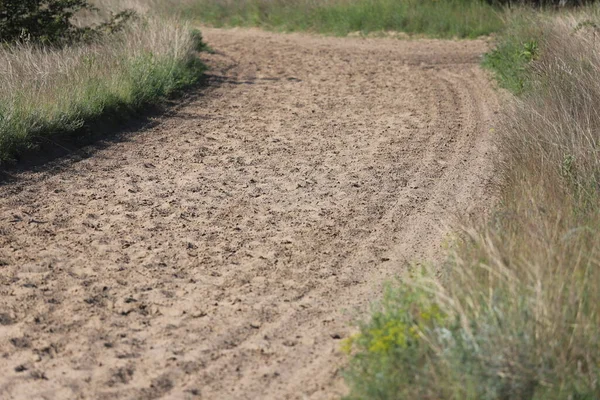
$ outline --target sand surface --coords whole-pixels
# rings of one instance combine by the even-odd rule
[[[124,134],[117,142],[89,149],[90,157],[72,157],[16,174],[0,186],[0,399],[333,399],[345,392],[340,370],[346,358],[339,352],[340,340],[353,332],[352,319],[366,315],[371,302],[380,299],[383,282],[401,274],[407,261],[437,258],[448,230],[444,227],[456,213],[482,213],[491,200],[493,118],[498,106],[497,95],[478,63],[487,46],[485,41],[460,41],[333,38],[296,34],[284,35],[244,29],[227,30],[205,29],[203,34],[216,53],[202,56],[210,66],[210,85],[136,132]]]

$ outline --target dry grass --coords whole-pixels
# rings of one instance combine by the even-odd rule
[[[600,40],[597,26],[600,20],[597,9],[590,8],[579,14],[547,17],[537,16],[528,22],[541,30],[538,54],[531,65],[529,90],[509,107],[499,131],[500,167],[504,179],[497,213],[485,223],[475,223],[464,230],[464,241],[452,251],[442,282],[419,276],[388,293],[383,307],[353,340],[355,353],[349,372],[349,383],[353,389],[351,398],[387,399],[396,398],[513,399],[598,399],[600,395],[600,152]],[[383,338],[387,345],[382,355],[372,351]]]
[[[504,184],[500,211],[488,226],[468,229],[469,240],[455,255],[454,268],[450,271],[444,292],[449,310],[462,317],[464,331],[473,330],[469,325],[482,323],[493,315],[491,328],[493,333],[479,344],[488,351],[486,357],[502,360],[494,374],[506,382],[514,382],[521,391],[514,392],[524,398],[540,392],[549,398],[596,398],[600,393],[600,151],[598,146],[600,138],[600,45],[595,28],[589,25],[592,13],[539,21],[543,32],[540,38],[540,56],[532,65],[533,88],[508,111],[501,130],[500,151],[503,156]]]
[[[198,44],[187,25],[166,19],[146,18],[131,23],[125,31],[108,37],[92,45],[77,45],[60,49],[25,45],[0,48],[0,162],[6,161],[37,145],[51,140],[58,135],[72,135],[80,131],[83,126],[98,118],[121,117],[135,111],[145,104],[152,103],[188,84],[195,82],[201,74],[201,66],[194,55]]]

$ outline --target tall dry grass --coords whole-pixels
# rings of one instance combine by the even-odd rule
[[[124,31],[111,35],[91,44],[82,44],[59,48],[51,48],[25,44],[0,48],[0,163],[13,159],[33,147],[53,141],[56,136],[80,135],[84,126],[99,118],[122,118],[148,104],[153,103],[181,88],[198,80],[202,72],[202,66],[195,55],[199,37],[192,34],[188,25],[177,21],[151,17],[132,21]]]
[[[442,282],[417,274],[389,292],[383,306],[351,341],[354,354],[348,374],[353,399],[399,399],[403,398],[464,399],[600,399],[600,152],[600,41],[598,28],[600,17],[596,8],[589,8],[580,13],[560,16],[534,16],[527,22],[540,29],[539,48],[530,67],[528,90],[509,107],[499,129],[500,170],[504,178],[498,210],[487,222],[474,224],[464,230],[462,243],[453,249]]]

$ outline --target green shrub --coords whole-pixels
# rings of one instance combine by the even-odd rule
[[[368,323],[362,325],[359,333],[345,340],[342,345],[342,351],[353,355],[349,366],[346,371],[346,377],[351,389],[351,395],[346,398],[350,400],[367,399],[373,400],[382,399],[425,398],[426,391],[414,391],[415,386],[409,383],[425,378],[422,374],[427,369],[436,367],[432,361],[436,354],[426,341],[426,335],[434,334],[446,323],[447,317],[435,303],[435,298],[423,289],[400,284],[393,288],[388,286],[383,301]]]
[[[594,325],[576,325],[588,317],[596,318],[595,313],[573,299],[573,308],[559,310],[566,320],[548,321],[540,302],[550,298],[539,299],[531,280],[520,281],[505,270],[493,273],[485,263],[492,260],[482,259],[482,264],[460,265],[456,271],[462,275],[450,274],[458,281],[449,288],[442,288],[429,278],[397,284],[386,292],[383,304],[361,328],[360,333],[347,339],[341,349],[352,356],[345,373],[350,390],[347,400],[436,399],[475,400],[531,399],[535,400],[574,399],[596,399],[600,393],[598,356],[600,349],[597,339],[600,329]],[[578,282],[582,291],[591,290],[580,275]],[[567,281],[565,294],[572,295],[573,282]],[[586,276],[595,279],[593,286],[597,284],[597,274]]]
[[[530,82],[530,72],[529,65],[538,55],[539,47],[538,43],[542,34],[538,24],[532,22],[536,19],[531,10],[521,9],[518,12],[504,14],[507,22],[501,33],[496,47],[485,55],[482,65],[492,71],[501,87],[505,88],[516,94],[520,94],[524,92]]]
[[[44,44],[62,44],[83,39],[89,39],[97,36],[104,31],[113,32],[122,29],[124,23],[133,16],[133,11],[124,11],[114,15],[112,19],[95,27],[84,27],[76,26],[72,21],[75,14],[80,11],[94,9],[86,0],[1,0],[0,5],[0,40],[8,43],[17,42],[36,42]]]
[[[19,40],[31,40],[45,42],[54,42],[79,35],[81,30],[71,23],[71,19],[75,13],[85,8],[91,8],[86,0],[5,0],[0,3],[0,36],[3,41],[12,42]]]

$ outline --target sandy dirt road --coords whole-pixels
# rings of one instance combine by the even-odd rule
[[[492,120],[498,106],[496,94],[477,63],[487,44],[482,41],[455,41],[331,38],[294,34],[281,35],[254,30],[204,30],[208,42],[218,53],[204,56],[211,67],[211,86],[147,127],[95,152],[86,159],[68,159],[17,175],[0,187],[0,399],[331,399],[342,394],[340,339],[352,333],[351,321],[381,295],[382,283],[402,272],[406,261],[436,257],[444,237],[444,223],[457,212],[481,212],[490,201]]]

